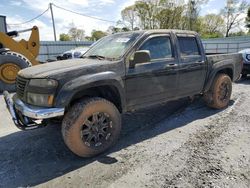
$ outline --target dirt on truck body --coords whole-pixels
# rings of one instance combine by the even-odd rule
[[[153,30],[151,31],[136,31],[116,34],[108,36],[98,42],[80,59],[62,61],[29,68],[19,72],[16,85],[17,94],[10,98],[9,92],[4,92],[6,103],[16,126],[24,130],[38,128],[46,125],[47,121],[56,119],[62,121],[62,135],[65,143],[71,151],[82,157],[89,157],[102,153],[112,146],[118,138],[121,130],[121,113],[151,106],[173,100],[196,95],[203,95],[208,106],[217,109],[227,108],[232,91],[232,82],[239,78],[242,66],[242,58],[240,54],[234,54],[206,56],[199,35],[193,31],[170,30]]]

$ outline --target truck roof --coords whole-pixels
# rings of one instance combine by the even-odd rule
[[[197,35],[198,33],[194,31],[186,30],[170,29],[154,29],[152,30],[147,30],[133,31],[125,32],[128,33],[134,33],[147,34],[162,33],[168,33],[172,32],[176,34],[190,34]]]

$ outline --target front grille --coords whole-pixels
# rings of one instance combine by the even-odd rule
[[[27,84],[29,80],[29,79],[24,78],[19,76],[17,76],[16,81],[16,90],[17,96],[21,99],[25,98],[24,97],[25,89]]]

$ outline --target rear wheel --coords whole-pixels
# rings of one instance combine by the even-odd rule
[[[5,91],[3,90],[11,91],[15,91],[15,82],[17,74],[20,70],[25,68],[32,64],[22,55],[15,52],[6,52],[1,54],[0,55],[0,91]]]
[[[62,125],[62,135],[65,143],[71,151],[79,156],[84,157],[90,157],[102,153],[115,143],[119,136],[121,128],[121,119],[120,114],[116,107],[110,102],[102,98],[96,98],[85,99],[85,100],[74,105],[71,108],[64,117]]]
[[[204,97],[205,101],[209,107],[217,109],[221,109],[226,107],[229,103],[232,91],[232,83],[231,79],[228,75],[224,74],[218,74],[215,78],[212,85],[210,89],[207,93],[204,94]]]

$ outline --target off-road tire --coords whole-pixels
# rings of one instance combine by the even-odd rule
[[[212,108],[218,109],[222,109],[228,106],[230,99],[232,91],[232,82],[230,77],[226,74],[220,73],[215,76],[213,83],[210,89],[207,93],[204,94],[204,99],[207,105]]]
[[[10,62],[16,65],[21,69],[27,68],[27,67],[31,66],[31,64],[29,60],[22,55],[18,53],[10,51],[8,51],[0,54],[0,66],[6,63]],[[10,84],[5,82],[4,81],[0,79],[0,92],[4,92],[2,91],[6,90],[10,92],[16,91],[15,90],[15,83]]]
[[[107,100],[97,97],[92,98],[88,98],[81,101],[73,105],[66,114],[63,120],[62,125],[62,136],[65,143],[70,150],[77,155],[81,157],[91,157],[99,154],[103,152],[112,146],[117,140],[119,136],[121,128],[121,116],[116,106]],[[86,140],[84,140],[82,135],[83,127],[88,118],[95,113],[103,113],[107,114],[110,121],[109,127],[111,132],[109,137],[103,141],[102,145],[92,147],[86,144]]]

